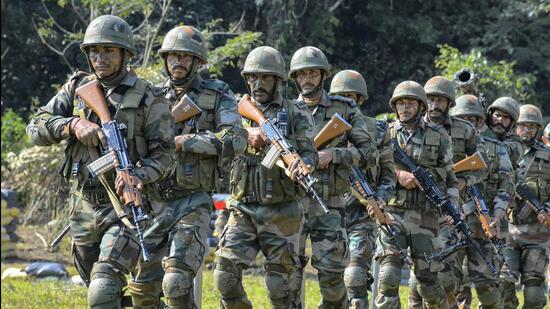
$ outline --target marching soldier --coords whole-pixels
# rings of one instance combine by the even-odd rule
[[[369,282],[372,277],[370,270],[377,230],[376,222],[368,216],[365,206],[349,193],[346,198],[348,205],[346,209],[346,227],[348,235],[351,259],[344,272],[344,281],[346,286],[349,302],[349,308],[359,309],[368,307],[367,293]],[[368,132],[375,137],[379,153],[379,162],[365,171],[368,178],[376,192],[380,206],[384,206],[387,202],[391,193],[395,188],[395,168],[393,158],[393,151],[390,144],[390,138],[386,122],[377,120],[370,117],[364,116]],[[368,99],[366,82],[361,74],[352,70],[344,70],[337,73],[332,80],[329,95],[339,95],[351,99],[360,106]]]
[[[190,26],[178,26],[168,32],[159,51],[165,65],[166,74],[170,77],[161,87],[172,108],[186,96],[200,108],[201,112],[188,120],[177,123],[175,127],[176,159],[175,166],[169,176],[158,183],[158,194],[154,196],[153,209],[159,210],[159,216],[172,223],[162,226],[153,234],[147,237],[147,241],[156,253],[151,261],[147,263],[140,262],[136,276],[129,286],[132,292],[134,308],[156,308],[158,304],[161,284],[168,308],[196,308],[193,296],[193,280],[202,264],[205,253],[208,248],[207,239],[213,206],[210,194],[215,190],[218,183],[228,182],[227,176],[222,182],[225,174],[223,161],[228,161],[245,151],[247,134],[242,125],[242,118],[238,113],[234,95],[227,84],[219,80],[205,80],[199,76],[198,71],[207,61],[207,51],[204,38],[200,31]]]
[[[537,137],[543,126],[542,114],[536,106],[532,105],[521,106],[517,123],[516,133],[523,143],[526,149],[518,161],[517,178],[518,184],[524,184],[533,195],[545,208],[538,215],[527,201],[518,199],[518,192],[512,208],[512,212],[505,254],[508,268],[512,272],[511,277],[505,272],[501,272],[501,289],[504,308],[517,308],[519,304],[515,290],[515,283],[520,277],[524,296],[524,308],[545,308],[547,301],[547,296],[545,292],[545,272],[547,271],[550,240],[550,226],[548,210],[550,206],[550,148],[537,141]]]
[[[261,164],[267,153],[269,142],[256,123],[247,120],[245,126],[248,131],[248,151],[233,160],[230,179],[231,200],[229,205],[230,215],[216,252],[214,279],[221,296],[221,308],[253,308],[242,285],[242,270],[253,263],[260,250],[265,256],[266,287],[272,308],[294,308],[290,284],[290,276],[298,267],[298,249],[300,232],[303,222],[303,208],[300,202],[303,192],[297,184],[291,180],[304,172],[299,168],[298,159],[288,166],[291,179],[286,175],[284,170],[276,166],[270,169]],[[318,158],[313,141],[312,118],[303,102],[292,102],[282,97],[279,91],[280,84],[286,79],[284,60],[280,53],[272,47],[264,46],[255,49],[248,55],[241,73],[246,83],[254,104],[261,110],[266,118],[276,118],[278,127],[306,164],[312,168],[316,165]]]
[[[434,240],[438,236],[440,213],[430,203],[423,192],[418,188],[414,175],[406,170],[396,161],[397,188],[390,198],[386,210],[393,216],[396,223],[400,228],[395,238],[396,244],[385,233],[380,233],[377,241],[375,258],[379,260],[380,265],[378,293],[375,303],[376,308],[396,308],[400,307],[399,286],[403,262],[399,253],[400,248],[409,248],[413,264],[413,272],[418,282],[417,287],[418,293],[423,299],[425,308],[440,308],[440,304],[446,304],[444,292],[437,280],[437,272],[442,269],[442,265],[427,261],[425,256],[434,253]],[[452,151],[450,138],[444,129],[425,121],[421,114],[428,109],[426,93],[421,85],[412,81],[404,81],[396,87],[389,103],[399,119],[390,125],[389,131],[406,153],[412,157],[415,163],[428,169],[433,176],[454,203],[458,202],[457,180],[452,167]]]
[[[65,163],[62,171],[63,175],[71,184],[71,197],[70,230],[73,238],[72,253],[76,267],[88,288],[88,303],[91,308],[121,308],[122,289],[126,284],[126,275],[133,270],[139,256],[139,246],[132,230],[123,223],[128,210],[117,207],[119,201],[110,199],[126,184],[117,177],[116,182],[114,172],[107,172],[106,178],[116,186],[116,191],[109,186],[103,187],[97,179],[91,177],[87,167],[98,155],[98,145],[106,139],[99,125],[99,119],[75,94],[75,89],[95,79],[100,82],[112,116],[117,122],[126,127],[124,131],[130,158],[136,167],[132,181],[147,192],[151,190],[154,183],[167,174],[172,164],[174,121],[161,91],[138,77],[127,65],[136,52],[131,28],[123,19],[112,15],[104,15],[93,20],[86,30],[81,48],[85,54],[93,74],[76,72],[56,95],[45,106],[41,107],[26,129],[33,144],[45,146],[68,140]]]
[[[322,297],[320,308],[344,308],[347,303],[346,289],[343,278],[345,269],[349,261],[349,249],[345,224],[345,202],[343,194],[349,191],[349,175],[351,165],[360,165],[373,166],[378,155],[375,143],[367,131],[365,120],[355,102],[344,97],[328,95],[323,89],[323,83],[329,75],[329,65],[326,57],[322,51],[315,47],[309,46],[298,49],[294,54],[291,61],[289,76],[295,83],[300,95],[298,102],[306,105],[313,118],[315,134],[319,133],[332,116],[338,113],[353,127],[350,131],[337,138],[326,147],[319,151],[319,161],[315,175],[319,182],[317,187],[330,211],[329,215],[322,213],[314,200],[308,197],[304,201],[306,212],[306,218],[300,241],[300,253],[301,267],[296,273],[293,285],[296,290],[296,301],[300,300],[301,283],[303,279],[303,271],[308,259],[305,253],[306,238],[310,235],[312,250],[312,266],[318,270],[319,285]]]
[[[548,123],[545,128],[543,134],[541,138],[542,142],[547,146],[550,146],[550,123]]]

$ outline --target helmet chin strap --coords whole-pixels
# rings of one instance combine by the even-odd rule
[[[194,80],[198,73],[197,67],[198,69],[196,58],[197,57],[193,56],[192,64],[190,69],[188,73],[184,79],[177,79],[173,77],[168,68],[167,62],[166,60],[166,56],[164,56],[164,62],[165,70],[172,84],[179,88],[184,89]]]
[[[315,89],[307,94],[304,94],[299,84],[296,79],[297,78],[294,78],[294,82],[297,89],[300,94],[305,98],[312,98],[316,97],[320,90],[321,91],[322,90],[322,86],[324,81],[324,72],[325,71],[321,70],[321,78],[320,82]]]

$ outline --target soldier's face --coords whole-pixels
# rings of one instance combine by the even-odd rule
[[[482,118],[472,115],[462,115],[458,117],[461,118],[465,120],[470,122],[475,128],[480,129],[483,125],[483,123]]]
[[[278,82],[277,78],[273,75],[263,74],[246,74],[246,81],[250,90],[252,97],[258,102],[262,104],[270,102],[273,98]]]
[[[539,127],[536,123],[521,123],[517,125],[516,130],[516,134],[520,137],[522,141],[527,142],[532,142],[535,138],[537,134]]]
[[[359,102],[360,97],[361,96],[355,93],[348,92],[344,92],[342,93],[337,93],[340,95],[344,97],[348,98],[352,100],[358,104],[360,104],[363,102]]]
[[[166,58],[167,66],[168,70],[174,79],[178,79],[180,80],[185,79],[191,70],[193,62],[193,55],[183,52],[169,52]]]
[[[122,64],[123,58],[122,56],[123,50],[120,48],[112,46],[96,45],[89,47],[88,56],[91,64],[96,74],[101,78],[105,78],[114,74],[118,72]]]
[[[442,96],[436,95],[428,95],[428,111],[430,118],[441,118],[447,113],[449,104],[449,100],[446,98]]]
[[[499,134],[505,134],[508,130],[510,127],[512,123],[512,118],[505,112],[498,109],[495,109],[491,116],[491,128],[494,133]]]
[[[302,94],[307,95],[312,93],[316,91],[321,82],[322,76],[320,69],[303,69],[305,70],[300,70],[296,72],[296,81],[301,88]]]
[[[420,103],[418,100],[411,98],[404,98],[396,100],[396,106],[395,104],[396,110],[397,115],[399,119],[399,120],[405,122],[410,120],[415,117],[419,111],[420,107]]]

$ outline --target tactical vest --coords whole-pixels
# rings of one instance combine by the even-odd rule
[[[466,142],[468,130],[467,127],[469,122],[456,117],[451,116],[452,123],[449,134],[451,138],[452,142],[453,156],[453,162],[457,162],[463,159],[468,155],[465,151],[466,147]]]
[[[211,192],[215,190],[216,186],[216,181],[219,175],[218,164],[218,156],[212,156],[196,153],[180,151],[176,153],[176,158],[175,177],[177,190],[185,191],[189,194],[196,192]],[[201,84],[202,89],[199,91],[193,88],[186,94],[202,109],[202,113],[196,116],[194,120],[194,126],[188,133],[199,133],[207,131],[216,132],[216,111],[224,93],[216,87],[213,81],[203,81]],[[186,123],[176,123],[175,128],[175,136],[185,133]]]
[[[500,159],[498,155],[497,147],[505,147],[497,140],[485,137],[482,145],[484,153],[487,157],[487,163],[488,167],[486,172],[487,174],[487,178],[480,182],[481,190],[484,194],[485,199],[490,205],[498,193],[499,181],[500,183],[499,166]]]
[[[144,80],[138,78],[134,86],[126,89],[122,94],[121,103],[106,101],[110,104],[110,108],[116,110],[113,119],[127,128],[121,131],[126,140],[128,153],[132,162],[136,163],[148,154],[148,149],[144,134],[144,124],[147,93],[149,83]],[[89,149],[83,144],[78,142],[73,137],[65,150],[66,158],[62,173],[65,177],[73,182],[73,188],[80,187],[81,183],[86,187],[91,187],[100,188],[101,186],[97,180],[89,177],[87,165],[92,162]],[[94,78],[90,75],[86,76],[82,75],[75,77],[72,97],[73,103],[73,115],[90,121],[99,124],[99,119],[83,102],[74,96],[74,92],[76,88],[89,82]],[[114,172],[106,176],[114,181]]]
[[[261,151],[257,152],[253,148],[249,146],[246,154],[237,156],[232,162],[230,176],[230,190],[232,198],[243,203],[267,205],[294,201],[303,196],[304,192],[300,189],[299,185],[291,180],[279,166],[273,166],[270,170],[261,164],[269,148],[266,145]],[[295,103],[283,99],[282,107],[277,109],[268,108],[264,113],[266,118],[287,118],[286,129],[279,127],[284,134],[286,130],[286,138],[289,144],[296,149],[297,145],[293,129],[296,110]],[[258,125],[244,118],[244,127],[253,127]],[[282,116],[280,112],[285,109],[287,116]]]
[[[531,191],[543,204],[549,201],[550,197],[550,149],[537,141],[522,158],[518,162],[518,181],[524,182]],[[524,209],[529,207],[520,201],[516,200],[518,206],[514,208],[512,219],[512,224],[522,224],[538,222],[535,211]],[[534,154],[528,154],[534,150]],[[523,214],[525,213],[529,214],[526,216]]]
[[[349,191],[349,181],[350,169],[347,165],[330,163],[327,169],[321,170],[317,169],[314,176],[319,180],[315,185],[322,198],[327,200],[332,196],[340,196]],[[321,105],[317,105],[315,113],[313,114],[314,124],[314,134],[317,135],[336,113],[340,114],[348,123],[351,123],[351,116],[352,108],[356,106],[353,101],[344,97],[336,95],[328,95],[331,105],[327,107]],[[341,147],[346,148],[350,139],[348,131],[330,142],[327,148],[334,147]]]
[[[421,166],[427,169],[434,178],[434,180],[445,193],[447,189],[446,184],[447,172],[445,167],[438,167],[439,150],[441,142],[441,134],[436,127],[426,122],[423,136],[419,138],[412,138],[411,141],[413,145],[412,154],[409,154],[417,165]],[[395,193],[390,197],[388,205],[398,208],[415,209],[426,208],[426,206],[431,206],[425,195],[420,189],[408,190],[403,187],[397,181]],[[395,122],[390,125],[390,133],[392,138],[397,138],[397,131],[395,127]],[[405,167],[396,162],[396,169],[408,171]]]

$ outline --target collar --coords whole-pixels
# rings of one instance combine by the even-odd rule
[[[134,87],[136,83],[138,78],[136,74],[133,70],[129,70],[122,80],[119,85],[125,85],[130,87]]]
[[[434,125],[441,126],[446,127],[444,128],[449,128],[452,126],[453,122],[453,121],[450,115],[448,114],[447,114],[440,125],[434,123]],[[431,122],[429,119],[428,112],[426,112],[422,118],[423,122],[429,123]]]
[[[423,130],[425,130],[426,122],[424,119],[424,117],[419,117],[419,121],[417,123],[416,127],[420,127]],[[397,118],[395,126],[396,130],[406,129],[405,128],[404,126]]]
[[[322,93],[320,97],[319,102],[315,105],[320,105],[325,107],[329,107],[332,105],[331,102],[329,94],[324,90],[322,90]],[[297,101],[304,101],[302,96],[301,93],[297,99]],[[304,103],[305,105],[305,102]]]

